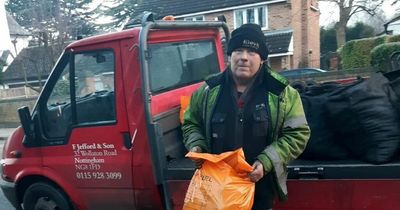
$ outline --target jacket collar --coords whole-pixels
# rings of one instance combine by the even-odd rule
[[[272,75],[273,73],[270,72],[267,68],[267,66],[263,66],[265,67],[261,70],[264,72],[264,76],[263,83],[267,86],[267,90],[271,92],[276,95],[280,95],[284,89],[285,89],[288,84],[288,82],[283,82]],[[215,75],[213,75],[206,79],[206,81],[205,81],[210,88],[211,89],[219,85],[223,84],[226,80],[228,76],[229,71],[231,71],[230,67],[227,67],[224,71]]]

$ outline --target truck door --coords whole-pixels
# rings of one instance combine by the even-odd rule
[[[71,49],[61,59],[60,64],[52,74],[39,101],[38,112],[40,124],[41,145],[43,157],[43,166],[51,172],[56,180],[73,189],[83,201],[86,208],[91,209],[128,209],[134,206],[132,186],[132,159],[129,133],[126,116],[125,103],[123,95],[121,60],[119,42],[115,41],[86,47]]]

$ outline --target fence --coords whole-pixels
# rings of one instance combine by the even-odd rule
[[[17,111],[18,108],[25,106],[28,106],[31,111],[36,101],[37,97],[33,96],[35,97],[25,98],[5,99],[1,99],[0,102],[0,127],[13,127],[14,125],[18,125],[20,122]]]

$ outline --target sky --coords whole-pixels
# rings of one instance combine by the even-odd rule
[[[331,3],[322,1],[319,1],[319,6],[321,14],[320,15],[320,25],[323,26],[331,26],[334,22],[338,21],[339,17],[338,10],[335,3]],[[397,4],[393,6],[389,5],[391,1],[386,0],[383,5],[382,8],[384,12],[387,19],[388,20],[389,20],[395,16],[397,10],[397,15],[400,11],[400,3]],[[358,20],[366,19],[364,15],[359,15],[358,17],[350,19],[349,25],[350,23],[350,26],[353,22],[353,24]]]
[[[11,43],[8,26],[6,16],[4,5],[5,1],[4,0],[0,0],[0,41],[1,39],[0,47],[0,51],[3,50],[11,49]]]

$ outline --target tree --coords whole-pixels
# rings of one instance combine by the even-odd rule
[[[374,29],[374,33],[377,34],[384,32],[385,28],[384,29],[384,24],[388,21],[388,17],[386,17],[386,13],[385,12],[382,8],[378,8],[376,11],[376,13],[374,16],[364,15],[365,16],[361,18],[368,21],[366,21],[364,22]]]
[[[6,8],[19,24],[29,31],[32,34],[33,38],[31,45],[41,48],[40,55],[34,55],[43,58],[50,59],[50,66],[54,66],[60,54],[68,43],[79,35],[87,36],[95,32],[90,15],[93,13],[89,6],[92,0],[9,0],[7,3]],[[47,66],[38,66],[38,68],[33,70],[38,71],[38,80],[41,81],[45,71],[48,71]],[[41,62],[34,61],[34,66]]]
[[[41,45],[45,46],[52,45],[60,45],[62,50],[66,41],[76,38],[79,35],[89,35],[95,32],[90,16],[92,12],[89,8],[89,5],[93,0],[9,0],[5,8],[9,11],[19,24],[31,32],[37,45]]]
[[[373,37],[374,35],[374,28],[361,22],[357,22],[355,25],[346,29],[346,40],[351,40],[364,38]]]
[[[131,14],[134,14],[136,9],[138,8],[139,4],[141,4],[143,0],[121,0],[123,1],[115,0],[111,0],[101,4],[96,8],[97,17],[112,17],[111,21],[105,24],[102,24],[103,27],[110,28],[119,28],[123,26],[125,24],[132,18]]]
[[[331,2],[337,5],[339,9],[339,21],[335,25],[337,44],[338,48],[344,45],[346,41],[346,27],[349,20],[357,13],[364,12],[373,17],[376,13],[378,8],[382,5],[384,0],[321,0],[319,1]]]
[[[334,27],[326,29],[325,27],[321,27],[320,32],[320,49],[321,55],[324,55],[329,52],[333,52],[337,49],[336,34]]]
[[[321,27],[320,32],[320,44],[321,54],[323,55],[329,52],[335,52],[337,49],[336,31],[334,27],[330,28]],[[346,40],[348,41],[352,40],[357,39],[372,37],[374,36],[374,30],[372,27],[361,22],[357,22],[354,26],[348,27],[346,27]]]

